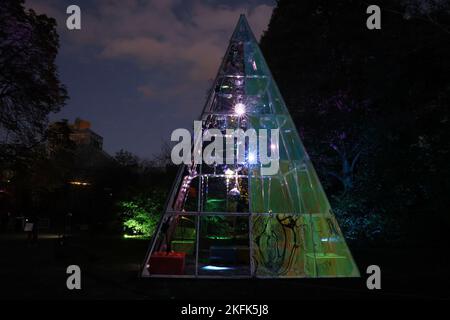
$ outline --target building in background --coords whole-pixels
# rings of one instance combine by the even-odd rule
[[[91,122],[77,117],[73,123],[65,119],[50,124],[48,132],[47,151],[58,161],[61,166],[66,167],[65,174],[65,185],[69,187],[65,189],[65,200],[64,207],[67,214],[64,221],[57,223],[64,226],[64,232],[70,233],[73,227],[77,228],[81,226],[85,229],[110,211],[112,182],[109,178],[109,171],[115,164],[113,157],[103,150],[103,137],[92,130]]]
[[[91,122],[80,118],[76,118],[73,124],[66,119],[64,119],[51,123],[49,127],[49,135],[47,145],[47,149],[50,151],[61,147],[74,148],[77,164],[82,168],[102,166],[106,162],[111,161],[112,157],[103,150],[103,137],[92,130]]]
[[[77,118],[73,124],[69,124],[69,126],[72,131],[70,134],[70,139],[78,146],[90,146],[95,148],[99,150],[103,150],[103,137],[91,130],[91,124],[89,121]]]

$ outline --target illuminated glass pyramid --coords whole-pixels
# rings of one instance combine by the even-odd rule
[[[201,117],[203,130],[214,128],[225,133],[225,129],[279,129],[279,169],[276,175],[266,176],[261,173],[261,163],[183,165],[180,169],[168,200],[163,217],[149,247],[141,276],[213,277],[357,277],[359,273],[332,212],[329,203],[310,160],[303,146],[293,122],[245,17],[242,14],[234,32]],[[246,159],[257,156],[246,152]],[[236,110],[237,105],[242,106],[242,110]]]

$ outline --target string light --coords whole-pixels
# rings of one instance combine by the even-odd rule
[[[90,184],[89,182],[75,181],[69,181],[68,183],[72,185],[81,186],[89,186]]]

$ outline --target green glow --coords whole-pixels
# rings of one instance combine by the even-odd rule
[[[149,237],[144,235],[134,235],[124,234],[123,237],[125,239],[149,239]]]
[[[207,202],[208,203],[225,202],[224,201],[226,200],[222,199],[218,199],[210,198],[212,199],[208,199]]]
[[[156,228],[159,218],[159,213],[157,214],[151,210],[152,206],[151,199],[146,199],[142,200],[128,201],[123,201],[119,202],[119,206],[120,206],[123,212],[122,214],[124,231],[130,235],[142,235],[149,236],[153,234]]]
[[[207,236],[208,239],[219,240],[227,240],[232,239],[232,237],[226,236]]]

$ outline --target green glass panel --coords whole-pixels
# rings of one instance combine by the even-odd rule
[[[329,214],[317,214],[313,215],[305,215],[305,221],[309,221],[312,240],[314,247],[312,251],[307,254],[306,272],[309,276],[318,277],[345,277],[358,276],[358,270],[352,258],[344,239],[334,218]]]

